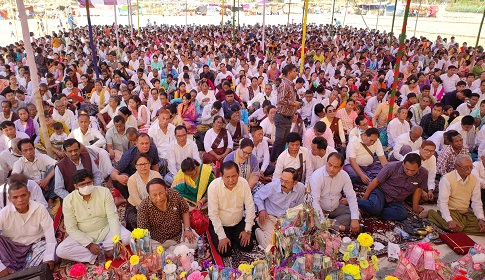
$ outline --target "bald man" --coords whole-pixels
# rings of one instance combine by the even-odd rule
[[[460,154],[456,156],[454,164],[454,170],[444,175],[441,179],[439,185],[439,195],[437,204],[439,211],[429,210],[429,220],[445,230],[452,232],[462,232],[472,235],[485,235],[485,220],[481,198],[480,189],[480,182],[476,175],[472,173],[473,166],[471,158],[468,155]],[[468,210],[471,202],[472,211]]]
[[[390,153],[389,158],[390,161],[402,161],[405,155],[413,151],[418,150],[422,143],[422,135],[423,131],[422,127],[418,126],[414,126],[409,132],[402,134],[396,138],[394,147],[392,152]]]

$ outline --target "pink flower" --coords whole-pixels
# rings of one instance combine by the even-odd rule
[[[187,280],[200,280],[204,279],[204,275],[203,277],[200,271],[195,271],[187,277]]]
[[[78,263],[71,267],[69,274],[72,277],[76,277],[74,278],[85,276],[87,272],[86,266],[84,264],[80,263]]]
[[[417,245],[423,249],[423,250],[428,251],[432,251],[433,249],[429,243],[418,243]]]
[[[95,271],[96,275],[101,275],[102,274],[104,270],[103,271],[103,267],[96,267]]]

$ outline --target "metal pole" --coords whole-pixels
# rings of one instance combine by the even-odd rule
[[[233,40],[234,42],[236,38],[235,37],[235,9],[236,5],[234,4],[236,4],[235,0],[233,0],[233,3],[231,11],[232,13],[232,28]]]
[[[28,63],[34,67],[30,67],[30,72],[33,78],[31,81],[34,94],[35,103],[38,113],[40,125],[41,134],[46,150],[47,154],[51,157],[53,157],[52,149],[46,124],[45,119],[43,107],[39,90],[39,82],[37,78],[37,67],[35,67],[35,59],[34,52],[31,43],[30,39],[30,35],[27,17],[23,0],[16,0],[17,8],[19,12],[19,17],[21,25],[22,33],[23,37],[24,45],[27,55]]]
[[[240,30],[240,16],[239,18],[240,13],[240,9],[242,9],[244,12],[244,10],[243,6],[240,5],[240,1],[238,0],[238,15],[237,13],[238,17],[237,21],[238,23],[238,30]]]
[[[395,19],[397,7],[397,1],[399,0],[395,0],[394,7],[392,23],[390,35],[390,48],[392,45],[392,41],[394,36],[393,32]]]
[[[391,89],[391,93],[389,97],[389,105],[388,122],[393,119],[393,109],[395,101],[395,97],[397,90],[397,83],[399,74],[400,64],[403,54],[404,41],[406,36],[406,32],[407,22],[409,14],[411,0],[407,0],[404,16],[402,29],[401,34],[399,38],[400,42],[396,58],[396,62],[394,70],[394,80]]]
[[[305,47],[307,23],[308,8],[308,4],[309,0],[305,0],[304,3],[304,7],[302,35],[301,53],[300,62],[300,75],[302,74],[304,66],[304,60],[305,50],[304,52]]]
[[[334,23],[334,12],[335,4],[335,0],[332,0],[332,13],[331,17],[330,32],[330,36],[333,37],[334,29],[333,31]]]
[[[99,78],[99,71],[97,63],[97,55],[93,37],[92,26],[90,17],[90,13],[89,9],[90,4],[89,0],[86,0],[86,5],[87,19],[89,35],[91,52],[92,52],[93,62],[93,64],[96,76],[96,79]],[[19,1],[21,0],[16,0]]]
[[[187,24],[188,18],[187,20],[188,8],[188,4],[187,0],[185,2],[185,25],[187,28]]]
[[[289,0],[288,7],[288,14],[287,21],[287,25],[289,25],[290,21],[291,6],[291,0]]]
[[[117,14],[116,9],[117,11],[117,5],[113,5],[114,10],[115,22],[115,29],[117,45],[117,56],[118,58],[119,48],[119,34],[118,29]]]
[[[222,0],[222,14],[221,25],[224,26],[224,19],[225,9],[224,0]]]
[[[485,8],[484,11],[481,22],[479,29],[479,31],[477,36],[476,45],[475,43],[475,48],[479,47],[478,46],[479,41],[481,32],[483,25],[485,17]]]
[[[139,36],[141,32],[140,25],[140,17],[139,0],[136,1],[137,15],[138,30],[138,34]]]
[[[265,38],[265,24],[266,8],[266,1],[263,1],[263,26],[262,31],[263,29],[262,37],[262,41],[261,45],[262,45],[263,54],[264,54]]]
[[[131,1],[129,0],[127,2],[127,11],[128,15],[127,13],[128,21],[128,26],[130,30],[130,34],[132,34],[132,25],[131,18],[132,20],[131,15]]]
[[[419,5],[418,11],[416,17],[414,32],[413,37],[415,37],[416,33],[417,25],[420,11],[422,2],[422,0],[420,0]]]
[[[380,12],[381,2],[381,0],[379,2],[379,6],[377,12],[376,28],[377,31],[378,28],[378,24]]]
[[[344,27],[345,26],[345,22],[346,18],[347,10],[349,4],[349,0],[347,0],[347,4],[346,5],[344,17],[342,26]]]

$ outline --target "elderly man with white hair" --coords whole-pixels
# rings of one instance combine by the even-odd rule
[[[437,203],[439,211],[429,210],[429,220],[445,230],[453,232],[462,232],[474,235],[485,235],[485,219],[480,192],[480,182],[476,175],[472,173],[473,165],[472,160],[468,155],[462,154],[458,154],[455,159],[454,166],[454,170],[443,175],[439,184],[439,194]],[[468,210],[471,202],[472,211]]]

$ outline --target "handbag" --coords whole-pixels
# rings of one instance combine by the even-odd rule
[[[209,227],[209,218],[204,214],[202,210],[198,209],[195,209],[189,212],[190,218],[190,227],[193,228],[198,235],[201,235],[207,231]]]
[[[47,264],[40,264],[40,265],[27,268],[23,270],[16,273],[10,275],[6,277],[2,278],[2,280],[54,280],[52,273],[49,268]]]

